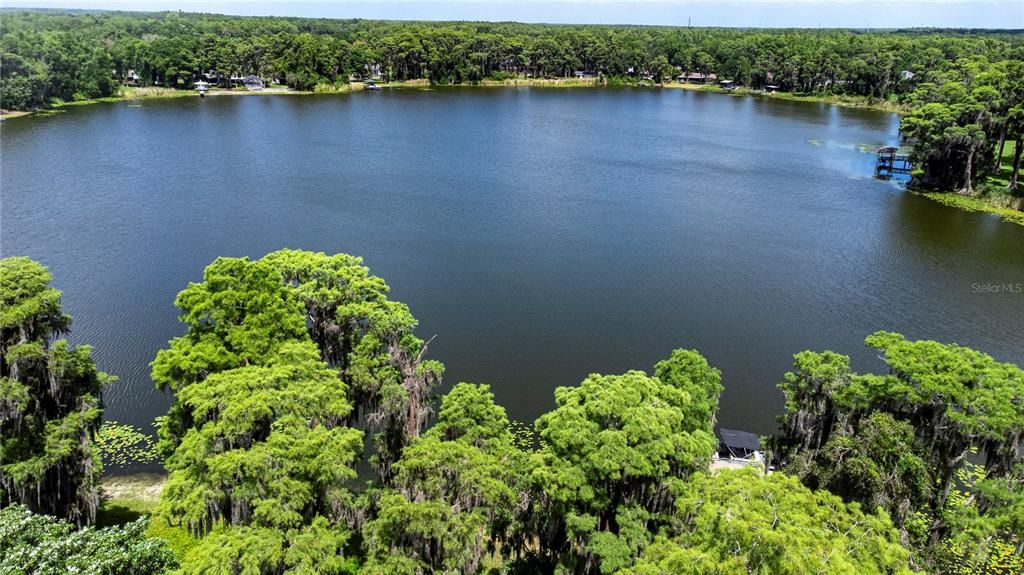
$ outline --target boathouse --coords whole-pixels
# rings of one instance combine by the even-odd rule
[[[718,454],[720,458],[729,459],[739,459],[744,460],[757,458],[760,448],[760,438],[755,434],[748,432],[723,428],[720,428],[719,435],[720,440]]]
[[[893,173],[911,173],[912,165],[909,155],[898,148],[894,146],[882,146],[877,149],[876,154],[876,173],[880,175],[890,175]]]

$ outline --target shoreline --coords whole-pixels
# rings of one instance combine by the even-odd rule
[[[5,111],[0,112],[0,118],[4,119],[21,117],[31,115],[35,112],[27,111]]]
[[[948,207],[956,208],[968,212],[986,213],[999,216],[1002,221],[1018,225],[1024,226],[1024,211],[1018,210],[1011,207],[998,205],[979,196],[967,196],[953,192],[941,192],[912,188],[908,186],[905,190],[915,195],[923,197]]]
[[[122,93],[116,96],[61,102],[52,105],[51,107],[32,111],[3,111],[0,115],[4,120],[22,117],[35,116],[42,117],[58,113],[65,108],[83,106],[104,103],[135,102],[145,100],[162,100],[182,98],[196,98],[201,97],[199,93],[193,90],[147,87],[143,88],[122,88]],[[260,91],[213,89],[205,94],[210,97],[233,96],[282,95],[306,95],[356,92],[354,88],[330,90],[310,91],[275,88]]]
[[[908,111],[907,107],[887,101],[869,102],[864,97],[829,95],[801,95],[789,92],[768,92],[740,87],[733,90],[724,90],[718,86],[675,82],[659,84],[649,83],[625,84],[609,84],[598,79],[580,79],[570,78],[548,79],[517,78],[506,80],[486,80],[472,84],[430,85],[427,80],[400,81],[377,84],[383,88],[403,89],[480,88],[521,87],[544,88],[597,88],[612,89],[627,88],[676,89],[706,92],[732,96],[757,96],[787,101],[828,104],[841,107],[871,110],[881,112],[902,114]]]
[[[662,89],[676,89],[714,93],[733,96],[756,96],[796,102],[820,103],[842,107],[863,109],[891,113],[902,113],[906,111],[905,107],[887,102],[868,102],[860,97],[801,95],[785,92],[766,92],[744,88],[726,91],[717,86],[673,82],[662,84],[648,83],[613,85],[599,79],[558,78],[554,79],[515,78],[504,80],[485,80],[475,83],[465,83],[446,85],[432,85],[425,79],[377,83],[382,88],[401,90],[432,90],[450,88],[521,88],[558,89],[575,88],[598,89],[637,88]],[[128,102],[142,100],[200,97],[199,93],[194,91],[155,87],[131,88],[122,87],[120,95],[58,103],[48,108],[32,111],[3,111],[0,116],[4,120],[22,117],[43,116],[56,113],[63,108],[101,103]],[[323,85],[311,90],[296,90],[276,87],[258,91],[214,89],[205,94],[210,97],[235,96],[346,94],[365,90],[363,82],[351,82],[340,86]]]
[[[135,504],[142,507],[151,506],[155,507],[159,500],[168,477],[165,473],[144,472],[120,475],[103,476],[100,481],[103,502],[115,505],[128,505]]]
[[[1024,196],[1012,196],[1008,188],[1014,153],[1017,144],[1016,140],[1007,140],[1003,149],[1002,164],[999,172],[991,175],[977,185],[972,195],[965,195],[952,191],[944,192],[907,186],[906,190],[947,206],[970,212],[980,212],[998,215],[1004,221],[1024,226]]]
[[[905,106],[888,101],[869,102],[865,97],[857,96],[825,95],[802,95],[791,92],[768,92],[744,87],[740,87],[730,90],[725,90],[716,85],[681,83],[672,82],[660,86],[664,88],[707,92],[733,96],[756,96],[786,101],[813,103],[821,103],[841,107],[863,109],[889,113],[903,114],[909,111]]]

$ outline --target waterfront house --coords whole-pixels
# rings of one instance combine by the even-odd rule
[[[117,79],[120,81],[122,85],[129,86],[138,86],[141,82],[141,76],[132,69],[128,69],[126,73],[122,75],[115,68],[112,72],[112,78]]]
[[[242,83],[247,90],[255,91],[259,91],[264,89],[265,85],[264,81],[260,78],[254,75],[249,75],[242,79]]]
[[[702,84],[709,82],[713,82],[717,80],[717,75],[713,73],[706,74],[695,72],[685,73],[679,76],[679,81],[684,82]]]

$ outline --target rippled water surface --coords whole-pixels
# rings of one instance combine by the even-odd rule
[[[488,382],[513,417],[529,421],[553,405],[553,388],[577,383],[589,373],[648,369],[674,347],[697,348],[723,371],[722,425],[771,432],[783,399],[775,387],[798,350],[828,348],[852,355],[857,369],[877,369],[880,364],[861,342],[878,328],[973,346],[1004,360],[1024,364],[1024,294],[986,291],[985,285],[1024,282],[1024,228],[944,207],[872,178],[873,145],[897,142],[897,116],[811,104],[678,91],[465,89],[366,93],[318,97],[217,97],[85,106],[49,117],[10,120],[2,125],[0,223],[3,255],[28,255],[50,267],[74,321],[72,339],[93,344],[99,365],[122,379],[106,396],[108,418],[146,427],[170,402],[150,381],[148,363],[168,339],[184,331],[176,318],[173,297],[217,255],[257,257],[281,247],[359,254],[421,321],[420,336],[438,335],[430,350],[448,366],[446,381]]]

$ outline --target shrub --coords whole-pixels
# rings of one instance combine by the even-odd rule
[[[71,523],[43,515],[33,514],[25,506],[16,505],[0,510],[0,575],[63,575],[69,573],[85,575],[157,575],[177,567],[177,560],[163,540],[145,537],[147,523],[144,517],[122,526],[99,529],[93,528],[76,529]]]

